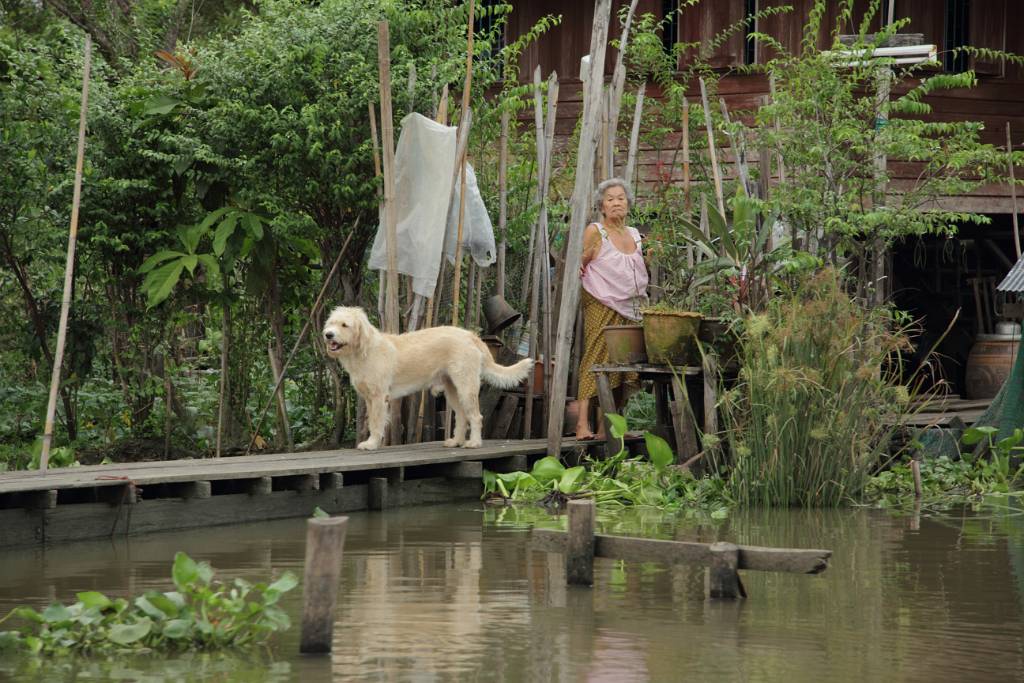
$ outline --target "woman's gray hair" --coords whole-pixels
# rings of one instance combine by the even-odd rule
[[[625,191],[628,205],[628,207],[632,207],[633,203],[633,195],[626,181],[621,178],[614,177],[602,181],[597,187],[594,194],[594,210],[600,214],[602,207],[605,192],[612,187],[620,187]]]

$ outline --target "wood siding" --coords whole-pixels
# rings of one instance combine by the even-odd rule
[[[545,35],[524,53],[520,69],[525,80],[539,63],[545,77],[553,70],[558,71],[561,87],[556,134],[563,138],[570,135],[582,109],[579,61],[588,52],[594,4],[585,0],[522,0],[514,3],[509,29],[512,36],[521,34],[542,15],[562,14],[562,24]],[[1005,124],[1012,125],[1016,149],[1024,147],[1024,67],[971,59],[968,65],[978,73],[978,87],[968,90],[946,91],[927,100],[933,107],[933,121],[976,120],[984,123],[983,141],[1000,146],[1005,145]],[[968,7],[968,42],[972,45],[1024,54],[1024,6],[1015,9],[1016,0],[970,0]],[[679,41],[705,40],[744,17],[745,0],[706,0],[683,11],[679,24]],[[948,50],[946,31],[946,0],[896,0],[896,18],[910,17],[911,23],[903,32],[922,33],[926,43],[935,43],[940,51]],[[792,52],[798,50],[803,36],[803,28],[815,0],[758,0],[758,8],[790,4],[795,11],[761,21],[756,28],[777,40]],[[719,89],[731,111],[753,110],[769,92],[765,77],[726,74]],[[1010,212],[1009,187],[1001,185],[982,187],[968,198],[950,198],[961,208],[989,213]],[[681,170],[672,168],[674,144],[663,151],[641,149],[638,164],[641,183],[669,171],[681,176]],[[743,34],[731,36],[712,56],[712,62],[724,72],[743,62]],[[820,48],[829,44],[837,15],[836,3],[830,2],[816,41]],[[896,187],[917,177],[912,165],[895,163]],[[869,0],[855,0],[854,21],[842,32],[855,34]],[[662,16],[662,0],[640,0],[637,10]],[[758,45],[755,56],[759,63],[771,58],[771,50]],[[606,64],[606,75],[610,77],[617,52],[609,48]],[[631,112],[623,112],[620,132],[628,130]],[[610,38],[617,39],[621,31],[614,20]],[[904,92],[911,86],[905,83],[894,88],[894,95]],[[618,11],[629,0],[615,0],[612,11]],[[648,84],[648,96],[658,96],[657,89]],[[872,29],[879,27],[880,17],[875,18]],[[724,166],[731,172],[728,155]]]

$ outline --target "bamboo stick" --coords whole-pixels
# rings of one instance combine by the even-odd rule
[[[1011,137],[1011,124],[1007,120],[1006,127],[1007,150],[1012,204],[1012,221],[1015,251],[1018,261],[1022,254],[1019,228],[1018,221],[1018,212],[1014,165],[1012,154],[1013,149]]]
[[[742,138],[742,132],[734,139],[732,139],[732,134],[728,132],[728,128],[726,128],[727,134],[730,138],[731,145],[733,149],[736,170],[744,192],[748,197],[752,195],[751,189],[749,168],[746,159],[745,145]],[[727,106],[723,98],[719,98],[719,102],[724,122],[727,127],[731,125],[731,120]]]
[[[542,344],[544,387],[545,391],[550,388],[552,379],[552,368],[551,364],[553,343],[552,334],[552,308],[551,303],[552,293],[550,267],[550,243],[548,217],[548,198],[552,172],[555,126],[557,119],[557,107],[559,92],[557,73],[553,71],[549,76],[548,93],[548,106],[546,122],[545,141],[544,195],[545,200],[541,208],[540,237],[544,246],[544,257],[541,281],[543,287],[541,299],[543,328]],[[545,401],[544,406],[544,420],[547,424],[549,409]]]
[[[464,318],[464,327],[471,330],[472,316],[474,304],[474,295],[476,286],[477,270],[477,266],[474,259],[470,256],[467,280],[467,285],[466,308]]]
[[[505,298],[506,271],[507,225],[507,172],[508,138],[510,116],[508,110],[503,110],[501,120],[499,163],[499,240],[497,258],[497,275],[496,288],[498,296]]]
[[[683,137],[682,143],[683,147],[683,180],[684,208],[688,216],[692,205],[691,195],[690,142],[689,104],[685,96],[682,97],[682,129],[681,133]]]
[[[407,92],[408,98],[408,112],[411,113],[415,111],[415,91],[417,80],[417,74],[415,62],[410,62],[410,69],[408,79],[408,88]]]
[[[268,344],[268,358],[273,378],[274,376],[275,386],[273,396],[277,404],[277,408],[284,432],[283,439],[283,444],[287,452],[294,450],[294,444],[291,427],[289,422],[285,400],[284,393],[281,389],[281,364],[278,359],[272,342]]]
[[[609,105],[609,122],[607,147],[608,151],[608,178],[614,175],[615,145],[626,73],[624,59],[628,47],[628,43],[632,22],[638,2],[638,0],[632,0],[624,23],[613,74]],[[629,175],[625,178],[629,183]]]
[[[461,251],[466,198],[466,154],[464,151],[461,160],[461,174],[460,195],[453,281],[453,299],[452,324],[457,325],[460,289],[462,257]],[[473,39],[475,0],[469,0],[467,31],[467,43],[466,74],[462,102],[462,115],[463,125],[468,125],[467,120],[469,109],[472,77]]]
[[[379,179],[382,175],[378,133],[376,121],[376,114],[372,100],[368,105],[375,178]],[[387,287],[386,273],[378,270],[378,285],[377,308],[379,319],[383,321],[385,317],[385,295]],[[378,206],[378,226],[384,225],[384,204],[379,184],[377,188]]]
[[[538,356],[539,313],[540,307],[539,303],[542,251],[542,241],[539,237],[540,233],[540,212],[538,218],[532,227],[531,245],[535,245],[535,249],[531,248],[527,264],[530,275],[529,319],[528,328],[528,357],[535,361]],[[543,97],[541,87],[541,70],[539,64],[533,72],[536,150],[537,166],[539,170],[537,182],[537,202],[542,212],[545,202],[545,194],[544,181],[546,170],[547,151],[543,113]],[[527,382],[522,429],[523,439],[532,438],[533,410],[536,372],[531,372],[527,377]]]
[[[394,334],[400,333],[399,284],[397,265],[397,209],[395,189],[394,122],[391,96],[389,23],[381,20],[378,24],[378,64],[380,76],[382,167],[384,182],[384,218],[387,258],[387,280],[384,323],[385,331]],[[387,443],[394,444],[401,443],[401,401],[390,401],[390,417]]]
[[[635,190],[635,181],[636,161],[638,150],[640,127],[645,94],[646,83],[641,83],[637,91],[637,100],[636,102],[628,152],[626,169],[624,179]]]
[[[711,163],[716,196],[717,203],[719,211],[723,218],[726,216],[722,183],[722,179],[718,163],[715,143],[713,121],[708,99],[706,85],[704,79],[699,79],[702,103],[708,140],[708,151]]]
[[[596,0],[595,5],[590,54],[591,59],[588,83],[585,90],[583,123],[580,140],[566,249],[560,308],[564,313],[559,316],[556,348],[553,355],[556,366],[549,394],[549,408],[547,438],[547,454],[556,456],[560,454],[571,347],[574,334],[575,318],[573,314],[579,308],[580,280],[578,276],[581,260],[583,232],[589,220],[595,155],[603,87],[603,73],[611,0]]]
[[[332,281],[340,265],[342,259],[350,243],[358,228],[360,220],[358,216],[355,222],[322,286],[299,335],[281,369],[270,398],[265,404],[256,423],[254,431],[246,450],[246,456],[250,453],[268,410],[284,379],[287,370],[295,354],[302,343],[313,321],[317,316],[320,307],[329,285]]]
[[[91,56],[92,40],[90,35],[86,33],[84,51],[83,78],[80,105],[80,111],[73,194],[62,301],[58,329],[44,429],[39,468],[42,472],[47,470],[53,438],[57,396],[62,372],[62,364],[66,341],[67,326],[73,288],[74,268],[84,160],[85,140],[91,67]],[[67,414],[69,421],[72,416]]]

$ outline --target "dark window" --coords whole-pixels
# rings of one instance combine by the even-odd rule
[[[756,63],[756,40],[750,35],[758,29],[756,22],[753,18],[756,14],[758,10],[758,0],[745,0],[745,10],[744,17],[746,21],[744,32],[744,64],[749,65]]]
[[[504,4],[505,0],[481,0],[477,3],[474,15],[474,29],[476,34],[491,34],[502,19],[494,10],[494,6]],[[481,56],[488,57],[499,52],[505,45],[504,26],[499,31],[491,47],[490,53]]]
[[[943,61],[945,71],[952,73],[961,73],[968,69],[968,56],[962,53],[954,54],[952,50],[968,45],[969,29],[968,21],[969,13],[969,0],[946,0],[945,25],[945,35]]]
[[[664,19],[662,39],[666,53],[670,53],[676,43],[679,39],[679,22],[680,18],[679,9],[679,0],[663,0],[663,15]]]

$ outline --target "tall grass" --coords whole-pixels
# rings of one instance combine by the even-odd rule
[[[713,463],[720,473],[726,474],[733,498],[741,505],[832,507],[860,497],[870,476],[884,458],[894,429],[892,418],[903,412],[908,400],[908,390],[897,383],[899,353],[909,347],[906,331],[888,308],[867,310],[845,293],[838,274],[830,269],[816,274],[790,295],[771,300],[765,313],[750,317],[740,343],[741,369],[737,384],[723,393],[722,407],[729,455]]]

